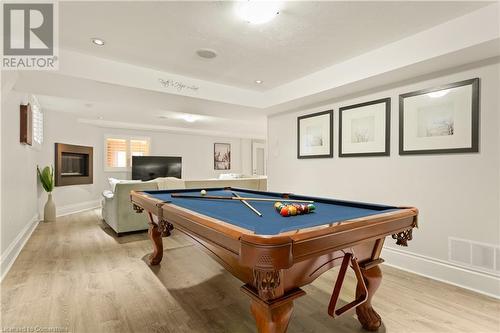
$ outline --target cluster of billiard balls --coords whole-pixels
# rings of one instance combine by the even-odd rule
[[[299,204],[295,203],[291,204],[284,204],[281,202],[275,202],[274,207],[279,214],[284,217],[311,213],[312,212],[314,211],[316,207],[312,204]]]

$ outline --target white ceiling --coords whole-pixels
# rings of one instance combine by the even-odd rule
[[[35,94],[40,104],[45,110],[69,113],[80,119],[93,120],[93,124],[111,128],[112,122],[117,122],[121,123],[120,127],[144,129],[150,124],[152,129],[162,129],[179,132],[183,129],[191,130],[194,134],[199,131],[211,132],[220,136],[238,137],[253,138],[266,138],[266,117],[264,111],[242,106],[215,102],[194,98],[188,98],[140,89],[137,89],[49,73],[30,71],[25,71],[21,73],[14,89]],[[182,118],[187,115],[195,116],[196,122],[187,122]]]
[[[284,2],[279,15],[271,22],[260,25],[253,25],[243,21],[234,14],[235,2],[100,2],[61,2],[59,11],[61,47],[97,56],[238,87],[261,90],[269,89],[416,33],[484,6],[488,2],[400,2]],[[202,47],[217,50],[218,57],[212,60],[200,59],[194,52]],[[90,43],[91,37],[100,37],[106,41],[105,47],[98,47]],[[265,81],[261,86],[254,83],[257,79]]]
[[[145,129],[252,138],[266,138],[266,117],[275,113],[306,108],[328,100],[379,88],[385,85],[500,55],[500,5],[489,2],[435,2],[431,1],[367,2],[287,2],[274,21],[261,25],[251,25],[235,17],[233,2],[89,2],[59,2],[60,65],[58,71],[21,71],[17,73],[13,90],[38,95],[42,107],[48,111],[69,112],[82,121],[98,126]],[[198,92],[168,90],[160,86],[158,78],[174,80],[199,87]],[[210,48],[218,51],[218,57],[212,60],[201,59],[194,54],[198,48]],[[91,37],[100,37],[106,41],[104,48],[91,44]],[[197,121],[190,123],[179,118],[187,114],[196,115]],[[265,80],[263,85],[255,85],[255,79]]]

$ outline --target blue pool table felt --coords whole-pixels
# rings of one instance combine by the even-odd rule
[[[284,217],[277,213],[274,207],[274,201],[247,201],[261,213],[261,218],[238,200],[222,200],[187,198],[176,198],[171,196],[172,192],[187,195],[200,196],[200,189],[184,190],[145,191],[149,196],[237,226],[253,231],[260,235],[275,235],[283,232],[339,222],[387,212],[397,210],[397,207],[353,202],[330,199],[291,195],[290,199],[314,200],[315,211],[308,214]],[[287,200],[282,198],[280,193],[264,192],[236,189],[227,190],[223,189],[207,189],[207,195],[233,197],[231,190],[243,197],[273,198],[286,204]]]

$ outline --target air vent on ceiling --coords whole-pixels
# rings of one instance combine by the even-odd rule
[[[208,59],[212,59],[216,57],[217,55],[217,54],[214,50],[208,49],[200,49],[196,51],[197,55],[202,58]]]

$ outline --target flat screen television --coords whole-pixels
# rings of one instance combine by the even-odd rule
[[[182,161],[182,157],[162,156],[132,156],[132,179],[146,181],[161,177],[174,177],[181,178]]]

